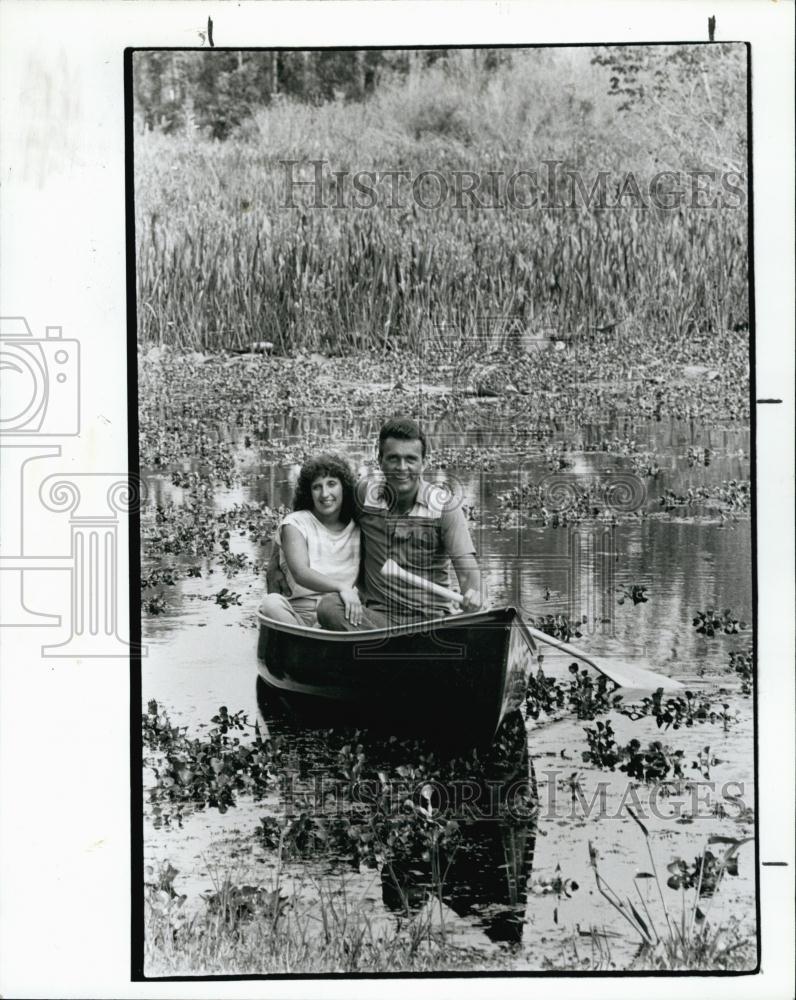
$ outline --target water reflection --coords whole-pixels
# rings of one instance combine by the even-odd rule
[[[401,862],[384,865],[381,872],[383,902],[394,913],[419,908],[435,895],[458,916],[474,918],[490,941],[518,945],[522,941],[528,885],[532,869],[536,833],[537,799],[533,766],[528,754],[525,730],[521,714],[517,712],[505,720],[497,739],[483,763],[483,770],[464,779],[448,782],[434,792],[455,806],[446,812],[457,817],[460,835],[449,850],[442,849],[438,861],[423,851]]]
[[[243,879],[254,882],[274,865],[297,886],[317,878],[373,906],[380,920],[390,924],[434,911],[475,950],[496,942],[522,943],[535,962],[548,953],[556,923],[552,899],[534,890],[534,906],[527,907],[532,864],[539,884],[552,878],[558,863],[582,885],[592,878],[587,861],[591,825],[547,823],[547,836],[536,842],[534,779],[522,729],[505,728],[509,749],[454,767],[437,759],[432,767],[422,747],[350,730],[330,731],[286,716],[278,705],[261,703],[260,730],[282,744],[265,800],[239,799],[236,809],[222,816],[211,809],[186,821],[185,834],[147,830],[147,848],[152,857],[171,858],[195,897],[209,885],[205,855],[215,856],[222,866],[244,845],[253,855]],[[610,587],[574,588],[569,555],[572,531],[523,519],[514,527],[496,527],[500,493],[518,484],[517,457],[508,457],[482,474],[471,466],[439,472],[456,476],[484,516],[471,525],[493,604],[518,603],[531,615],[564,614],[581,623],[577,642],[598,657],[616,655],[699,685],[702,676],[726,684],[729,638],[698,635],[690,623],[698,609],[727,608],[751,620],[751,522],[660,513],[659,494],[749,477],[749,431],[677,421],[645,424],[620,422],[560,430],[560,440],[584,446],[571,471],[598,476],[624,463],[617,455],[602,451],[602,440],[629,436],[656,454],[660,475],[646,480],[648,517],[619,523],[611,534],[612,577]],[[231,574],[212,557],[166,556],[182,570],[175,585],[164,587],[168,610],[144,618],[143,631],[150,652],[142,664],[144,701],[152,697],[168,708],[174,722],[199,735],[222,704],[234,711],[251,705],[256,662],[253,614],[264,588],[260,570],[268,554],[257,537],[232,532],[231,549],[250,558],[246,569]],[[492,813],[459,815],[457,836],[443,842],[435,857],[428,848],[429,824],[404,813],[407,840],[391,846],[388,863],[383,847],[391,829],[400,829],[402,799],[378,813],[373,802],[352,803],[349,791],[330,821],[328,842],[310,842],[306,854],[281,861],[276,845],[246,839],[265,813],[281,822],[313,803],[318,775],[338,784],[361,742],[365,753],[364,776],[378,788],[379,769],[393,777],[399,767],[409,768],[412,806],[428,806],[420,792],[433,771],[432,819],[458,782],[458,804],[470,792],[481,803],[498,802]],[[242,482],[204,496],[175,486],[166,478],[149,478],[151,502],[200,503],[212,516],[239,504],[289,502],[297,466],[264,461],[255,447],[241,451]],[[302,435],[312,429],[358,461],[371,455],[377,424],[317,421],[264,428],[274,439],[287,431]],[[673,739],[722,741],[727,779],[753,787],[751,722],[725,733],[683,730]],[[623,882],[633,884],[637,830],[601,828]],[[538,762],[583,740],[582,726],[574,723],[569,731],[532,732]],[[580,891],[570,910],[583,927],[609,920],[600,898]],[[676,852],[690,859],[703,849],[697,823],[665,830],[677,838]],[[549,473],[539,447],[532,441],[521,464],[525,481],[538,481]],[[505,438],[485,424],[484,428],[434,443],[501,445]],[[363,860],[363,845],[348,835],[372,828],[375,815],[379,850]],[[618,602],[620,588],[636,584],[649,588],[647,603]],[[524,780],[528,789],[528,813],[510,808],[511,788]],[[220,606],[213,598],[223,585],[244,595],[241,608]],[[689,464],[686,449],[698,446],[713,449],[710,464]],[[754,892],[746,882],[729,904],[746,907]],[[352,749],[346,762],[340,760],[346,741]],[[537,769],[543,795],[545,776],[541,764]],[[187,567],[197,565],[202,576],[188,575]],[[652,727],[641,738],[661,738]],[[608,547],[596,544],[595,557]]]
[[[375,861],[381,885],[381,898],[386,910],[399,919],[415,916],[425,907],[440,907],[442,925],[454,914],[479,930],[492,942],[519,945],[522,941],[528,890],[534,856],[537,815],[537,789],[521,712],[506,717],[489,751],[463,758],[439,758],[435,747],[420,741],[401,740],[356,730],[331,732],[298,724],[286,704],[261,683],[257,686],[258,724],[264,739],[281,740],[290,745],[293,765],[288,792],[280,796],[281,821],[294,819],[310,800],[328,821],[315,853],[338,871],[351,867],[351,843],[366,842],[368,850],[353,860],[356,869],[363,855]],[[353,782],[347,780],[341,808],[340,759],[352,746],[362,765]],[[352,801],[357,804],[356,821],[350,810]]]

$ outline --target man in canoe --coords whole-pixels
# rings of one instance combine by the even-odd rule
[[[461,590],[463,611],[475,611],[481,607],[481,578],[472,540],[458,500],[449,490],[423,480],[422,474],[426,450],[426,438],[420,426],[410,418],[394,417],[380,428],[378,447],[380,473],[366,477],[357,484],[356,519],[360,528],[363,562],[363,599],[360,620],[355,624],[347,618],[345,605],[337,593],[327,593],[317,605],[318,624],[323,628],[336,631],[372,629],[442,617],[450,611],[448,598],[438,596],[422,586],[383,576],[381,570],[387,560],[393,560],[399,568],[443,587],[448,585],[449,567],[452,562]]]

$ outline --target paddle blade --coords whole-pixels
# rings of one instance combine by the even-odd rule
[[[609,676],[622,688],[625,696],[632,691],[646,694],[661,688],[666,692],[683,690],[684,686],[680,681],[665,676],[659,673],[634,665],[627,665],[613,659],[602,658],[606,668],[606,674],[610,670]]]

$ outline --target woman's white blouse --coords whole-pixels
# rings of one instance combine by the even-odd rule
[[[282,520],[276,534],[276,540],[280,547],[279,563],[290,585],[292,597],[321,596],[318,592],[310,590],[296,583],[287,565],[282,544],[281,532],[284,525],[291,525],[301,533],[307,543],[309,566],[314,571],[341,581],[353,588],[359,575],[360,561],[360,530],[352,519],[340,533],[331,531],[317,519],[310,510],[289,512]]]

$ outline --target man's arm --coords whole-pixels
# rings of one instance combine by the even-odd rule
[[[482,591],[481,576],[474,548],[467,525],[460,507],[456,506],[452,509],[444,512],[442,516],[442,538],[444,549],[452,561],[463,597],[462,607],[464,611],[476,611],[486,602]]]
[[[451,558],[463,597],[462,610],[467,611],[478,611],[484,602],[481,589],[481,573],[474,553]]]

